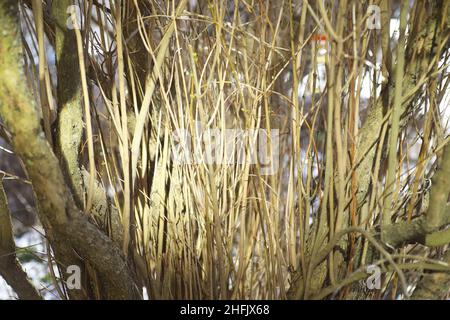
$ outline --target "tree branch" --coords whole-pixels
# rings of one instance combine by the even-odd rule
[[[79,159],[79,155],[83,132],[83,122],[82,99],[81,83],[78,59],[77,54],[77,45],[74,31],[67,27],[67,22],[68,18],[67,9],[73,2],[70,0],[52,1],[52,17],[55,23],[55,46],[56,64],[58,77],[57,90],[58,111],[56,144],[57,152],[63,167],[64,172],[71,188],[74,193],[74,197],[78,205],[82,206],[84,199],[84,186]]]
[[[447,203],[450,190],[450,184],[449,180],[450,174],[450,144],[446,144],[440,161],[440,165],[432,179],[432,187],[430,193],[430,204],[425,215],[411,222],[401,222],[387,226],[383,232],[383,241],[393,247],[398,247],[405,243],[411,243],[416,242],[434,246],[442,244],[443,240],[448,238],[447,232],[437,232],[439,228],[450,224],[450,211]]]
[[[75,204],[72,194],[65,182],[58,161],[51,148],[40,126],[35,104],[26,85],[23,67],[21,42],[18,13],[18,3],[14,0],[5,0],[0,4],[0,24],[2,28],[2,37],[0,41],[0,77],[2,81],[0,85],[0,114],[12,137],[11,141],[16,152],[23,161],[35,191],[40,208],[39,213],[43,222],[45,231],[56,236],[51,239],[62,247],[71,250],[75,250],[81,258],[87,260],[99,274],[105,288],[108,299],[132,299],[141,297],[135,284],[132,273],[120,251],[109,238],[85,218]]]
[[[41,297],[35,288],[30,282],[27,277],[27,274],[22,269],[16,257],[15,251],[16,251],[12,230],[10,214],[5,193],[3,187],[3,183],[0,181],[0,274],[14,290],[20,299],[29,300],[39,300]]]

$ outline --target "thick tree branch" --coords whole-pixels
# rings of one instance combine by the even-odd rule
[[[450,219],[450,215],[449,208],[447,204],[450,191],[450,144],[447,144],[444,149],[442,154],[442,158],[437,160],[440,162],[437,171],[434,175],[432,181],[432,187],[430,193],[430,203],[426,214],[428,226],[433,229],[441,227],[443,223],[449,223]]]
[[[67,27],[67,22],[68,18],[67,9],[72,4],[71,0],[52,1],[52,15],[55,27],[55,49],[58,80],[57,88],[58,114],[57,126],[58,126],[56,141],[57,153],[63,166],[64,171],[70,186],[74,193],[75,200],[80,207],[83,203],[84,197],[84,187],[79,160],[79,156],[83,133],[83,122],[82,99],[81,83],[77,51],[77,46],[74,31]]]
[[[416,242],[434,246],[442,244],[443,240],[448,238],[447,232],[438,232],[439,228],[450,224],[450,211],[447,203],[450,191],[450,145],[447,145],[444,149],[439,167],[433,177],[432,182],[432,187],[430,193],[430,204],[425,215],[411,222],[401,222],[387,226],[383,233],[384,242],[393,247],[398,247],[403,244]]]
[[[0,24],[2,28],[2,37],[0,41],[0,78],[3,80],[0,85],[0,114],[12,137],[12,144],[17,154],[23,160],[29,176],[32,182],[40,208],[39,212],[45,228],[51,234],[56,235],[60,246],[76,251],[80,257],[90,263],[98,273],[107,294],[107,298],[114,299],[126,299],[139,298],[140,294],[134,283],[132,273],[120,251],[107,236],[87,220],[76,206],[71,193],[65,182],[57,159],[53,153],[39,123],[35,104],[27,89],[24,75],[18,14],[18,3],[14,0],[10,0],[1,2],[0,9]]]
[[[438,63],[438,58],[430,62],[430,58],[437,49],[436,36],[443,37],[448,34],[450,29],[448,24],[443,24],[443,30],[438,32],[437,27],[438,22],[446,18],[446,14],[439,11],[441,7],[441,0],[429,0],[416,4],[428,9],[427,16],[425,19],[416,19],[411,25],[419,28],[420,32],[411,35],[408,40],[408,44],[406,50],[406,57],[405,76],[403,80],[403,97],[400,111],[402,115],[407,109],[408,104],[411,102],[418,92],[415,90],[418,82],[418,76],[427,76],[430,63]],[[358,192],[357,197],[358,205],[362,204],[369,190],[371,183],[371,174],[373,165],[379,140],[381,130],[384,124],[384,113],[388,110],[383,110],[383,97],[386,89],[391,93],[396,89],[389,81],[383,88],[381,95],[373,105],[369,109],[367,118],[359,133],[358,144],[357,166],[356,171],[358,178]],[[393,101],[393,94],[389,94],[389,101],[388,105],[392,105]]]

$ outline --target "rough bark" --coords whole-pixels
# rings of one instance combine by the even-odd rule
[[[65,181],[57,159],[45,137],[39,122],[35,103],[28,90],[24,75],[17,1],[10,0],[1,2],[0,9],[0,24],[2,28],[2,37],[0,41],[0,76],[3,80],[0,85],[0,114],[10,134],[13,147],[18,156],[23,160],[28,174],[33,185],[40,208],[39,213],[45,229],[51,235],[53,243],[67,251],[74,251],[83,259],[89,262],[97,272],[105,288],[106,298],[113,299],[132,299],[141,297],[135,285],[132,273],[120,251],[108,237],[86,219],[76,205],[71,192]]]
[[[84,198],[84,187],[79,160],[80,151],[83,133],[83,122],[82,99],[81,84],[76,41],[74,31],[67,27],[67,22],[68,18],[67,9],[72,4],[71,0],[52,1],[52,15],[55,27],[55,50],[58,79],[57,90],[58,112],[56,146],[58,155],[68,182],[70,187],[74,194],[74,198],[79,206],[83,204]]]
[[[433,177],[432,187],[430,193],[430,204],[425,215],[411,222],[401,222],[387,226],[383,233],[384,242],[393,247],[398,247],[403,244],[417,242],[427,245],[434,246],[446,244],[448,237],[448,231],[443,231],[439,232],[440,228],[444,227],[450,223],[450,212],[448,203],[447,203],[450,191],[450,185],[449,181],[450,173],[450,145],[447,145],[444,149],[439,167]]]

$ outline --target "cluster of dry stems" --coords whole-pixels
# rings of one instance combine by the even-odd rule
[[[337,1],[257,0],[139,1],[3,0],[0,5],[0,114],[4,128],[2,134],[23,164],[34,189],[40,219],[52,250],[47,263],[58,265],[62,277],[52,276],[62,299],[141,298],[145,286],[151,299],[355,299],[413,297],[447,298],[450,281],[449,225],[450,157],[443,101],[449,101],[449,68],[450,2],[443,0],[409,1],[376,0],[372,1],[346,0]],[[273,174],[261,175],[261,165],[247,160],[231,165],[219,157],[228,153],[218,149],[216,163],[174,164],[175,130],[185,129],[195,133],[198,123],[205,129],[218,129],[224,142],[226,129],[279,130],[279,146],[268,140],[267,150],[279,150],[279,169]],[[6,199],[0,199],[0,273],[22,298],[39,298],[16,262]],[[67,290],[64,281],[69,264],[82,267],[83,283],[82,290]],[[377,265],[382,272],[382,287],[376,290],[365,289],[368,265]],[[369,5],[381,8],[381,29],[368,29]],[[400,23],[398,42],[391,37],[390,23],[397,15]],[[361,97],[366,77],[369,81],[370,98]],[[243,141],[246,149],[251,149],[258,134]]]

